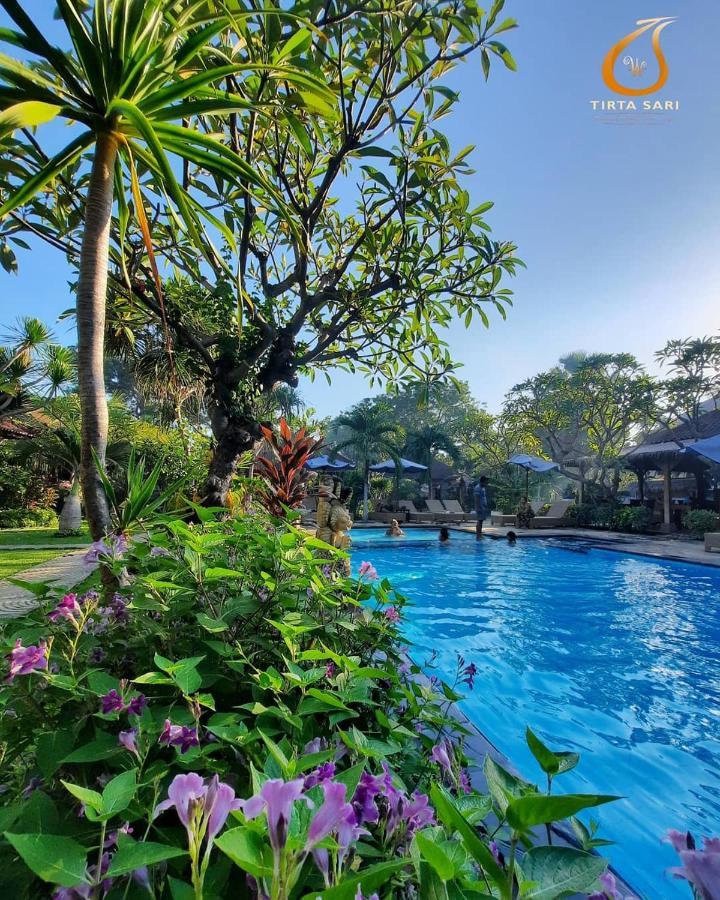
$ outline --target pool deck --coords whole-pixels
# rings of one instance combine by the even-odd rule
[[[712,566],[720,568],[720,552],[705,552],[703,542],[662,536],[635,535],[624,533],[578,528],[558,528],[524,529],[484,525],[483,536],[493,539],[504,539],[509,531],[514,531],[518,539],[567,538],[582,540],[607,550],[612,550],[652,557]],[[449,530],[475,534],[475,523],[461,524],[448,524]],[[402,524],[404,530],[421,530],[437,532],[440,525],[431,525]],[[359,534],[364,527],[384,527],[382,522],[354,523],[353,533]]]

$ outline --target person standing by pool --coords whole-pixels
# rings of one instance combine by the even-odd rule
[[[524,496],[521,500],[517,508],[516,518],[518,527],[527,529],[532,527],[532,521],[535,515],[534,511],[529,503],[527,496]]]
[[[487,488],[489,483],[486,476],[481,476],[479,480],[474,487],[474,492],[475,509],[477,517],[476,530],[476,539],[482,537],[482,529],[484,520],[488,515],[490,511],[490,502]]]

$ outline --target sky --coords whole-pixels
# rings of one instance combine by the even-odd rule
[[[477,322],[468,330],[458,323],[446,335],[454,359],[463,364],[457,375],[468,381],[476,399],[494,413],[513,384],[548,368],[569,351],[632,352],[654,372],[653,354],[669,339],[710,334],[718,330],[717,304],[720,294],[720,76],[716,63],[720,34],[720,3],[710,0],[507,0],[504,14],[518,19],[519,28],[502,35],[518,63],[517,73],[495,63],[486,85],[477,57],[458,67],[445,82],[460,92],[461,100],[443,126],[456,150],[475,144],[470,161],[476,171],[464,183],[475,205],[490,199],[496,205],[486,216],[495,237],[514,241],[527,268],[510,281],[515,302],[505,322],[493,312],[489,330]],[[659,113],[593,111],[591,100],[622,100],[602,82],[601,65],[610,47],[635,28],[637,19],[677,16],[661,35],[670,73],[664,88],[646,98],[676,101],[680,109]],[[17,315],[34,315],[53,323],[73,302],[68,283],[73,276],[61,253],[33,242],[31,252],[19,252],[19,274],[0,273],[0,325],[8,326]],[[333,415],[371,393],[363,376],[333,373],[331,387],[323,379],[302,383],[303,397],[322,415]],[[626,50],[649,64],[639,79],[623,78],[620,62],[615,70],[624,84],[649,85],[658,73],[647,34]],[[23,5],[48,32],[60,34],[49,0],[25,0]],[[57,323],[56,334],[72,343],[71,324]]]

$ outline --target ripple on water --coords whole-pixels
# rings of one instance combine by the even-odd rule
[[[562,777],[565,789],[620,794],[626,799],[597,811],[604,835],[619,842],[607,853],[637,890],[652,898],[689,897],[686,885],[664,878],[664,869],[677,863],[673,850],[659,842],[668,827],[689,828],[699,835],[720,832],[720,622],[717,614],[720,596],[720,572],[699,566],[639,557],[548,540],[524,541],[513,547],[504,542],[452,535],[450,547],[441,548],[432,540],[374,544],[373,535],[364,535],[363,546],[355,551],[355,560],[368,559],[410,597],[413,605],[406,612],[404,630],[419,661],[437,651],[441,673],[452,678],[457,651],[480,666],[475,691],[463,704],[469,715],[530,779],[538,778],[537,769],[522,737],[527,723],[550,745],[583,753],[581,768]]]

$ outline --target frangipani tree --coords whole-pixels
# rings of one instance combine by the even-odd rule
[[[0,129],[14,161],[0,206],[0,219],[15,216],[18,229],[28,224],[21,212],[40,192],[59,185],[82,214],[81,234],[72,236],[69,244],[50,229],[36,229],[40,235],[77,255],[78,274],[76,307],[79,390],[81,405],[82,482],[91,533],[98,540],[110,526],[109,510],[94,456],[103,464],[106,450],[108,419],[103,373],[103,340],[114,201],[121,245],[128,228],[130,209],[122,186],[129,174],[134,208],[147,247],[147,260],[162,308],[159,273],[150,242],[150,226],[144,210],[138,171],[145,172],[156,197],[172,206],[170,232],[183,235],[216,271],[227,267],[208,237],[206,221],[233,240],[224,223],[203,210],[181,182],[172,156],[222,181],[234,180],[248,197],[256,188],[282,219],[282,202],[276,191],[248,161],[193,124],[199,116],[242,114],[255,107],[244,97],[219,90],[222,80],[261,72],[299,86],[305,94],[329,95],[328,89],[281,60],[269,65],[245,58],[219,61],[210,44],[219,33],[242,27],[243,10],[233,3],[233,19],[219,12],[226,5],[205,0],[99,0],[88,7],[69,0],[56,0],[72,49],[67,52],[52,45],[19,0],[0,0],[0,5],[16,28],[1,30],[0,41],[36,61],[29,64],[0,53]],[[59,117],[74,126],[72,139],[58,153],[46,154],[30,129]],[[88,176],[80,181],[77,165],[87,154],[92,162]],[[8,136],[20,129],[24,137],[19,144]]]

